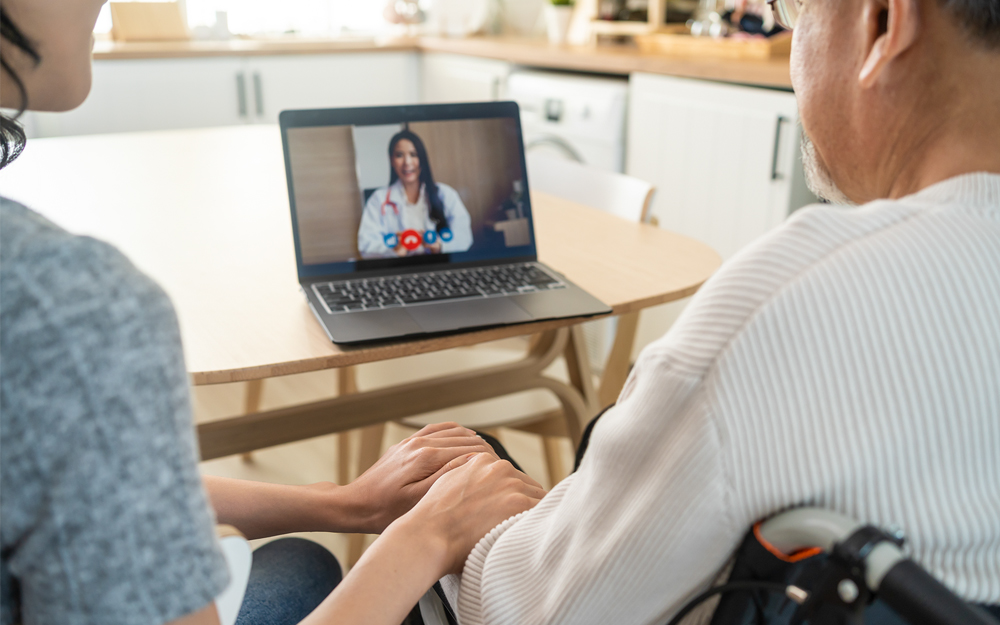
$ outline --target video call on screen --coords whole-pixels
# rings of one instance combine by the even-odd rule
[[[287,135],[299,239],[303,266],[385,259],[403,259],[445,254],[462,258],[490,258],[529,248],[532,238],[517,121],[508,117],[363,126],[331,126],[288,128]]]

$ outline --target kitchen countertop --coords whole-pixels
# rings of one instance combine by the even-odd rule
[[[301,54],[323,54],[341,52],[397,51],[419,51],[418,39],[326,38],[291,38],[247,39],[236,38],[224,41],[193,40],[187,41],[137,42],[96,41],[92,55],[95,60],[150,59],[157,58],[195,58],[202,57]]]
[[[456,38],[424,37],[419,38],[361,39],[309,39],[305,38],[241,39],[222,41],[135,42],[127,43],[104,41],[95,43],[94,58],[98,60],[301,54],[326,54],[340,52],[413,51],[441,52],[502,60],[521,65],[545,68],[620,75],[642,72],[787,89],[791,88],[788,59],[758,61],[669,56],[643,52],[626,45],[579,46],[553,45],[544,40],[507,37],[482,37]]]

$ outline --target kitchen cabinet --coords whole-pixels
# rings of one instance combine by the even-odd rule
[[[32,113],[33,135],[38,137],[230,125],[242,123],[238,107],[237,77],[243,66],[243,59],[236,57],[213,58],[126,60],[98,61],[93,63],[93,80],[91,92],[84,104],[68,113]]]
[[[795,94],[777,90],[729,85],[654,75],[632,74],[631,78],[626,172],[655,184],[658,191],[651,211],[661,226],[706,242],[726,260],[756,238],[780,224],[793,210],[817,200],[805,186],[799,151],[800,134]]]
[[[93,64],[94,78],[91,94],[82,106],[68,113],[31,113],[26,125],[32,136],[53,136],[217,126],[253,123],[276,123],[281,110],[292,108],[317,108],[418,102],[420,66],[416,54],[411,52],[373,52],[299,55],[166,59],[100,60]]]
[[[728,85],[711,82],[638,73],[630,76],[626,172],[652,183],[658,188],[650,214],[661,226],[707,243],[726,260],[755,239],[779,225],[793,210],[817,201],[805,185],[800,154],[800,133],[795,95],[789,92],[765,88]],[[664,333],[682,311],[687,299],[644,311],[637,335],[636,351]]]
[[[364,54],[295,55],[247,57],[246,70],[250,114],[254,122],[277,123],[279,111],[297,108],[319,108],[411,104],[418,103],[420,79],[420,66],[417,54],[410,52],[377,52]]]
[[[425,103],[486,101],[498,100],[503,96],[506,79],[511,70],[511,65],[504,61],[440,53],[423,53],[421,57],[421,101]]]

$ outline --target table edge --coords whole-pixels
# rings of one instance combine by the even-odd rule
[[[436,352],[459,347],[466,347],[503,339],[529,335],[579,324],[588,321],[618,316],[689,297],[698,291],[708,278],[702,282],[662,295],[635,301],[614,308],[611,314],[592,317],[558,319],[449,334],[377,346],[376,350],[383,347],[388,350],[405,345],[406,354],[381,355],[364,348],[331,355],[294,361],[240,368],[188,372],[191,382],[194,386],[202,386],[250,381],[345,367],[402,357]]]

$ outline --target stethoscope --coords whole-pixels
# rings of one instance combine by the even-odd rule
[[[391,187],[387,189],[386,196],[381,206],[381,214],[384,218],[385,214],[385,209],[387,205],[392,207],[397,217],[399,216],[399,209],[397,203],[391,200]]]
[[[397,203],[391,200],[391,187],[386,189],[386,196],[381,206],[381,215],[384,220],[386,213],[386,206],[391,206],[397,218],[399,218],[399,208]],[[388,232],[383,234],[383,240],[386,246],[390,248],[394,248],[398,245],[400,240],[398,235],[393,232]],[[413,246],[414,250],[417,246]],[[411,248],[407,246],[409,250]]]

